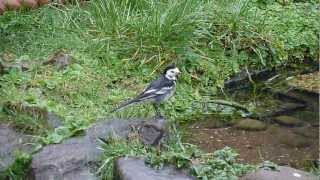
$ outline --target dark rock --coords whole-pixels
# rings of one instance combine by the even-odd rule
[[[55,54],[50,57],[48,61],[44,62],[43,65],[53,64],[57,66],[56,67],[60,70],[63,70],[64,69],[71,63],[72,57],[63,50],[56,52]]]
[[[235,75],[228,80],[224,82],[224,87],[231,90],[243,88],[249,86],[250,81],[249,80],[249,76],[245,69],[241,71],[241,72]],[[249,70],[249,73],[252,79],[252,80],[257,81],[255,80],[261,81],[266,80],[271,77],[275,75],[275,71],[273,70],[263,69],[265,70]]]
[[[99,179],[94,175],[95,174],[91,172],[87,169],[77,169],[79,170],[75,170],[71,173],[66,174],[64,177],[65,180],[95,180]]]
[[[43,148],[40,152],[33,155],[33,158],[31,166],[31,179],[39,180],[56,179],[64,179],[68,176],[81,177],[81,173],[84,171],[89,171],[89,166],[87,165],[91,162],[97,161],[101,153],[97,148],[96,144],[89,141],[85,141],[81,138],[73,138],[68,140],[61,144],[57,144],[49,145]]]
[[[274,120],[278,123],[282,125],[289,126],[301,126],[303,125],[303,121],[300,120],[291,116],[282,115],[284,116],[279,116],[274,118]]]
[[[100,121],[93,125],[86,131],[86,135],[82,137],[78,137],[69,139],[60,144],[55,144],[46,146],[39,152],[33,155],[31,166],[30,178],[37,180],[46,180],[51,178],[56,179],[69,179],[66,177],[74,177],[74,179],[96,179],[90,172],[91,167],[97,162],[102,154],[102,151],[97,148],[100,142],[98,139],[104,139],[110,136],[116,136],[124,138],[127,138],[133,126],[139,128],[143,131],[141,135],[142,139],[146,139],[146,142],[152,142],[153,145],[161,137],[159,133],[163,128],[163,120],[142,121],[140,120],[122,120],[116,119],[114,120]],[[154,130],[149,130],[148,128],[152,129]]]
[[[15,62],[7,63],[0,62],[0,74],[4,74],[9,72],[10,70],[15,69],[21,71],[26,71],[30,69],[30,65],[26,62],[20,61],[19,62]]]
[[[284,103],[276,109],[272,111],[268,112],[264,112],[264,113],[259,115],[258,118],[261,119],[265,119],[269,117],[272,117],[279,116],[279,115],[291,113],[297,110],[302,109],[306,107],[306,104],[297,103],[293,103],[288,102]]]
[[[117,119],[113,120],[103,120],[98,122],[94,124],[86,131],[86,135],[85,137],[88,141],[95,142],[96,142],[97,139],[101,138],[103,139],[111,135],[116,136],[122,137],[126,138],[129,134],[132,126],[136,127],[137,126],[143,121],[139,120],[126,120]]]
[[[234,126],[238,129],[246,130],[251,131],[259,131],[266,130],[267,128],[266,124],[258,120],[250,119],[244,119],[240,121]]]
[[[301,119],[308,123],[312,126],[316,126],[315,127],[319,126],[319,116],[318,109],[314,111],[301,111],[297,112],[294,114],[296,118]],[[317,109],[319,106],[320,105],[317,105]]]
[[[293,132],[296,134],[309,138],[316,138],[320,135],[319,134],[318,128],[316,131],[313,127],[313,129],[309,127],[301,127],[293,129]]]
[[[115,180],[191,180],[195,179],[187,175],[184,171],[180,171],[171,166],[166,166],[163,168],[159,170],[154,169],[150,167],[146,166],[144,160],[141,158],[119,158],[115,163]]]
[[[19,133],[14,130],[9,124],[1,123],[0,124],[0,172],[6,170],[9,166],[13,164],[15,160],[15,152],[20,152],[31,153],[32,149],[32,145],[28,144],[32,142],[32,138],[30,136]]]
[[[139,128],[139,131],[140,139],[144,144],[149,145],[159,145],[161,141],[165,135],[166,130],[167,122],[165,119],[161,118],[157,118],[157,119],[151,121],[147,121],[141,124]]]
[[[5,67],[1,61],[0,62],[0,75],[5,74]]]
[[[311,140],[309,138],[303,137],[299,135],[297,135],[291,132],[287,133],[279,133],[278,140],[282,143],[288,146],[293,147],[306,147],[310,145],[311,144]]]
[[[57,127],[61,126],[62,118],[63,117],[58,116],[58,115],[52,112],[48,112],[50,111],[46,112],[46,117],[48,125],[53,128],[57,128]]]
[[[318,177],[307,172],[299,170],[289,167],[283,166],[279,166],[278,169],[273,171],[274,170],[259,169],[254,172],[248,174],[241,178],[241,180],[318,180]]]

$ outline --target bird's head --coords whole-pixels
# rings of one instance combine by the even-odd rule
[[[167,66],[164,71],[163,74],[165,77],[166,78],[170,80],[177,80],[178,75],[181,73],[179,69],[177,68],[175,64],[170,64],[172,65]]]

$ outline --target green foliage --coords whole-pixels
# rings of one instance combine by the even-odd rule
[[[262,168],[266,170],[280,171],[278,169],[278,165],[270,161],[265,161],[259,165],[258,168]]]
[[[20,180],[24,180],[28,172],[30,163],[31,163],[31,159],[32,159],[30,155],[25,153],[19,152],[17,152],[15,162],[3,172],[0,173],[0,179]]]
[[[113,175],[113,166],[114,160],[120,157],[129,157],[136,156],[145,158],[145,163],[156,169],[160,169],[169,164],[174,165],[176,168],[189,170],[191,174],[199,179],[216,179],[221,180],[226,179],[234,179],[253,169],[253,166],[236,163],[236,158],[238,154],[234,152],[231,148],[227,147],[221,150],[216,151],[212,154],[208,154],[204,153],[195,146],[187,143],[182,143],[178,132],[175,132],[173,137],[171,137],[161,150],[151,147],[147,147],[141,144],[138,139],[133,139],[130,141],[114,138],[108,139],[102,147],[104,153],[98,173],[105,179],[112,179]]]
[[[225,148],[214,152],[212,155],[210,155],[206,161],[206,164],[198,165],[193,167],[193,173],[198,179],[209,180],[207,179],[227,180],[238,179],[238,177],[243,175],[247,172],[254,169],[254,167],[250,165],[246,165],[242,164],[236,162],[236,158],[238,155],[235,151],[228,147],[225,147]]]
[[[101,164],[98,170],[97,169],[97,174],[101,176],[102,179],[111,179],[113,178],[113,174],[114,162],[117,158],[127,156],[140,156],[146,154],[147,154],[147,150],[139,141],[135,140],[130,142],[116,137],[111,137],[106,140],[105,144],[101,147],[103,151],[103,157],[100,164]]]

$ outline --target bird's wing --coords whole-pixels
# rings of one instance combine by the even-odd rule
[[[144,91],[135,98],[135,100],[140,101],[147,100],[159,95],[165,94],[170,91],[173,87],[174,86],[174,82],[170,81],[167,80],[162,77],[160,77],[160,78],[156,80],[151,83],[150,84]]]
[[[135,98],[126,102],[123,103],[111,112],[115,112],[116,111],[132,104],[141,102],[149,100],[157,96],[162,95],[170,92],[173,87],[174,89],[175,82],[171,81],[168,80],[163,77],[160,77],[149,84],[146,89]]]

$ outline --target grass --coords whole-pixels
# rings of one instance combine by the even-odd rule
[[[272,0],[265,4],[261,1],[237,0],[224,1],[220,0],[175,0],[171,1],[159,0],[119,0],[93,0],[86,2],[75,2],[65,5],[51,4],[38,9],[7,12],[0,17],[0,62],[11,63],[26,62],[31,68],[25,71],[14,69],[0,77],[0,110],[3,110],[8,101],[43,107],[63,117],[62,126],[53,130],[35,131],[41,126],[26,116],[11,116],[2,111],[0,120],[16,123],[18,127],[28,123],[28,132],[39,137],[41,144],[57,143],[85,129],[98,118],[107,116],[124,118],[152,116],[153,112],[151,106],[145,105],[129,108],[116,114],[107,113],[117,104],[133,96],[160,73],[166,65],[173,62],[177,63],[184,75],[179,80],[176,94],[162,109],[166,116],[175,121],[184,121],[201,112],[201,102],[205,93],[216,94],[223,88],[223,82],[233,74],[239,72],[244,66],[254,69],[269,68],[308,59],[318,60],[319,56],[318,38],[320,26],[318,9],[320,4],[315,1],[298,3],[289,1],[285,5]],[[42,64],[51,55],[62,50],[70,54],[75,61],[64,70],[59,71],[56,67]]]

